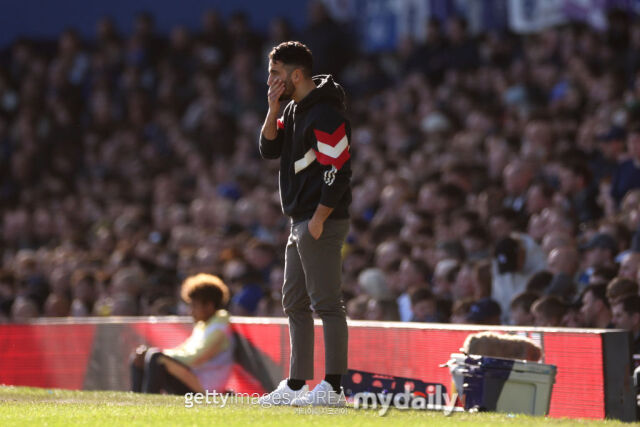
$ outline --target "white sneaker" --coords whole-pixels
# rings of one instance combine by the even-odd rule
[[[316,406],[329,406],[342,407],[346,406],[346,400],[342,386],[341,389],[341,393],[334,392],[333,386],[323,379],[313,390],[300,397],[294,399],[291,405],[294,406],[305,406],[309,405]]]
[[[270,393],[263,396],[258,399],[258,404],[262,406],[268,406],[291,405],[293,401],[297,398],[303,397],[305,395],[309,392],[309,388],[306,384],[299,390],[292,390],[287,384],[287,378],[281,381],[276,389]]]

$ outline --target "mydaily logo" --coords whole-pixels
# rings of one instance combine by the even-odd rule
[[[464,410],[464,395],[461,399],[456,392],[450,396],[446,393],[442,393],[442,386],[435,386],[435,393],[431,392],[426,394],[419,392],[387,393],[360,392],[353,395],[354,409],[378,409],[379,416],[384,416],[391,407],[402,410],[412,409],[417,410],[442,410],[445,416],[449,416],[454,412],[460,412]],[[460,400],[461,406],[456,406],[456,403]]]

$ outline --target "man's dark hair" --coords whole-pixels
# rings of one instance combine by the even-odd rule
[[[286,65],[292,65],[301,69],[306,77],[311,77],[313,66],[313,60],[311,51],[307,46],[297,41],[288,41],[279,44],[273,48],[269,54],[269,59],[273,61],[279,61]]]
[[[474,211],[466,209],[462,209],[456,211],[452,213],[452,220],[460,219],[466,221],[473,227],[481,225],[480,217],[478,213]]]
[[[623,297],[630,295],[638,295],[638,283],[632,280],[619,277],[615,277],[607,286],[607,298],[615,304],[614,300],[615,301]]]
[[[436,310],[439,323],[440,322],[446,323],[449,322],[452,312],[452,306],[453,304],[451,300],[446,298],[436,298]]]
[[[548,319],[553,319],[556,326],[560,326],[560,323],[567,311],[567,307],[562,300],[555,296],[548,295],[540,298],[533,303],[531,307],[531,312],[538,312]]]
[[[592,276],[605,278],[604,279],[608,282],[607,283],[612,280],[617,276],[617,272],[618,272],[616,267],[601,266],[599,267],[595,267]]]
[[[550,285],[553,278],[553,274],[546,270],[541,270],[529,278],[526,285],[526,292],[540,294],[544,293],[545,289]]]
[[[423,300],[436,300],[436,299],[432,292],[427,288],[419,287],[421,288],[416,288],[410,291],[410,300],[412,306]]]
[[[607,284],[591,284],[586,287],[583,291],[581,295],[581,300],[587,293],[591,292],[594,298],[601,300],[607,308],[611,308],[606,294]]]
[[[468,314],[472,305],[474,302],[473,298],[466,298],[468,299],[458,300],[453,304],[451,311],[451,315],[455,315],[462,316],[466,317]]]
[[[628,315],[632,315],[637,313],[640,314],[640,295],[628,295],[621,298],[616,301],[614,305],[622,304],[624,312]]]
[[[537,178],[532,182],[531,187],[539,187],[545,199],[552,199],[555,191],[552,186],[548,184],[548,183],[541,179]]]
[[[640,134],[640,121],[636,120],[627,125],[627,136],[631,135],[632,134]]]
[[[463,189],[456,185],[451,183],[446,183],[441,185],[437,188],[436,192],[439,197],[446,198],[454,204],[454,207],[464,206],[466,201],[466,193]]]
[[[411,264],[420,274],[424,280],[429,280],[431,277],[433,273],[426,262],[420,259],[407,258]]]
[[[519,217],[518,213],[514,210],[510,208],[502,208],[493,214],[493,218],[498,217],[503,219],[507,222],[510,223],[513,227],[517,227],[519,221]]]
[[[525,291],[515,296],[512,300],[510,304],[510,308],[511,310],[515,309],[519,307],[528,313],[531,311],[531,307],[535,301],[539,298],[539,294],[533,292]]]
[[[588,165],[584,162],[576,160],[565,161],[564,167],[570,171],[574,174],[582,178],[585,186],[589,185],[592,179],[593,175]]]
[[[489,242],[489,235],[486,229],[483,225],[478,225],[471,227],[463,237],[478,240],[486,244],[490,243]]]

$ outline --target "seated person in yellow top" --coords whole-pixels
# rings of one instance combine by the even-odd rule
[[[199,274],[188,278],[182,283],[181,296],[190,305],[195,324],[192,333],[186,341],[174,348],[162,350],[155,348],[138,347],[132,358],[131,366],[132,378],[132,390],[137,392],[152,393],[184,394],[189,392],[222,391],[231,373],[233,362],[233,341],[228,312],[224,309],[229,299],[229,290],[218,276]]]

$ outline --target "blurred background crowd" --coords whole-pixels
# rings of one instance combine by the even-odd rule
[[[282,316],[281,297],[284,249],[290,226],[280,209],[277,187],[278,161],[261,161],[256,145],[266,106],[267,52],[275,45],[290,38],[307,43],[314,53],[315,73],[332,73],[347,91],[352,127],[353,188],[352,227],[344,253],[344,297],[350,319],[591,327],[624,327],[640,333],[639,271],[640,261],[640,64],[640,22],[625,14],[609,14],[608,31],[598,31],[574,22],[526,36],[502,31],[471,35],[463,18],[426,21],[424,42],[403,39],[394,52],[368,54],[357,48],[347,27],[332,20],[321,3],[311,3],[309,26],[294,33],[285,19],[274,19],[267,35],[256,32],[242,12],[225,18],[213,11],[205,12],[198,32],[177,26],[167,36],[156,32],[152,14],[138,14],[133,30],[125,32],[107,17],[97,22],[95,41],[86,41],[71,29],[52,42],[17,39],[0,57],[0,207],[1,219],[0,321],[19,321],[39,316],[158,315],[187,314],[178,296],[180,280],[195,272],[218,273],[232,289],[231,312],[237,315]]]

